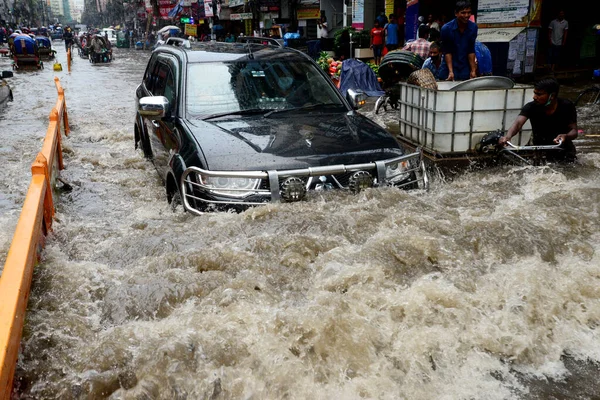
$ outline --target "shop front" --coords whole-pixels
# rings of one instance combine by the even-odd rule
[[[515,78],[535,73],[537,49],[540,37],[541,19],[541,0],[511,0],[510,2],[500,3],[496,0],[479,0],[476,15],[476,21],[479,27],[478,40],[483,43],[489,48],[492,55],[493,74]]]
[[[559,0],[475,0],[471,2],[474,17],[479,29],[478,40],[486,45],[492,53],[493,67],[493,74],[518,78],[530,78],[546,71],[545,66],[549,44],[548,35],[548,26],[560,10],[564,11],[566,19],[569,23],[568,38],[563,52],[562,63],[557,66],[558,70],[590,69],[598,60],[600,39],[594,35],[591,27],[600,22],[600,18],[589,10],[589,4],[583,1],[566,2]],[[450,2],[443,0],[407,0],[405,32],[407,40],[416,38],[416,32],[419,24],[418,17],[422,15],[426,21],[429,14],[442,25],[455,17],[454,10],[455,1]]]

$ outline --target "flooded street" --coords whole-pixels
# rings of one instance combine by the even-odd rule
[[[512,399],[589,399],[600,394],[600,112],[597,106],[579,109],[580,128],[587,134],[575,143],[580,151],[578,166],[515,167],[507,166],[467,172],[449,180],[435,178],[429,192],[376,189],[354,195],[326,192],[301,203],[264,205],[241,213],[211,213],[200,216],[170,210],[162,183],[152,165],[133,147],[134,92],[142,77],[149,52],[114,48],[114,63],[95,66],[75,54],[71,74],[67,70],[63,43],[54,41],[63,72],[53,72],[51,60],[42,71],[17,72],[9,81],[16,99],[0,115],[0,159],[3,166],[0,191],[0,267],[4,262],[30,179],[30,168],[48,126],[48,115],[57,98],[53,77],[58,75],[65,92],[72,134],[63,141],[65,164],[61,177],[74,187],[58,198],[56,218],[40,264],[36,266],[15,381],[16,399]],[[391,112],[374,118],[393,129],[397,120]],[[0,57],[0,70],[10,70],[10,60]],[[576,89],[564,88],[564,95],[574,97]]]

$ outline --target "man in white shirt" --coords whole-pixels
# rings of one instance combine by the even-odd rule
[[[558,14],[557,18],[551,21],[548,28],[548,39],[550,43],[548,57],[548,62],[551,71],[554,71],[555,66],[560,60],[560,56],[563,48],[566,43],[569,25],[567,21],[564,17],[564,11],[560,10]]]
[[[319,31],[318,34],[318,38],[327,38],[328,36],[328,32],[329,32],[326,18],[323,14],[318,22],[317,21]]]

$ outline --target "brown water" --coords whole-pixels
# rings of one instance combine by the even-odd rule
[[[4,261],[29,180],[29,166],[40,147],[50,109],[57,96],[51,77],[58,74],[65,89],[73,134],[64,141],[66,167],[61,176],[74,187],[59,198],[54,229],[35,275],[15,383],[17,399],[359,399],[501,399],[592,398],[600,392],[597,366],[600,359],[600,215],[600,152],[594,135],[578,140],[580,165],[573,167],[501,167],[466,173],[447,181],[437,177],[428,193],[382,189],[354,195],[327,192],[302,203],[269,205],[239,213],[212,213],[198,217],[170,211],[162,185],[151,165],[133,147],[134,89],[140,81],[149,53],[116,48],[113,64],[98,66],[76,57],[71,74],[67,73],[63,49],[57,48],[65,71],[54,73],[49,62],[41,72],[19,73],[10,81],[16,96],[0,119],[0,155],[4,170],[0,184],[0,261]],[[580,109],[580,122],[588,135],[599,133],[598,109]],[[393,113],[376,117],[380,123],[394,124]],[[0,68],[7,69],[8,61],[0,58]]]

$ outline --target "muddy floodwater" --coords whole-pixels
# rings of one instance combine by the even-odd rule
[[[14,385],[14,399],[589,399],[600,394],[600,109],[596,106],[580,108],[579,162],[574,166],[506,166],[467,171],[450,179],[434,173],[430,192],[375,188],[356,195],[324,192],[302,203],[265,205],[240,213],[213,213],[197,216],[171,210],[157,172],[133,146],[134,90],[141,80],[149,52],[116,48],[112,64],[94,65],[76,55],[69,74],[62,42],[54,41],[63,70],[57,73],[47,61],[43,70],[17,72],[9,81],[16,99],[2,109],[0,117],[0,267],[4,263],[30,179],[30,166],[41,146],[50,110],[57,99],[53,78],[58,75],[65,90],[72,133],[63,140],[65,169],[60,175],[73,189],[61,192],[56,202],[56,218],[34,277]],[[395,112],[376,115],[366,112],[391,130],[398,126]],[[563,87],[563,95],[573,98],[581,86]],[[10,60],[0,57],[0,69],[10,69]]]

